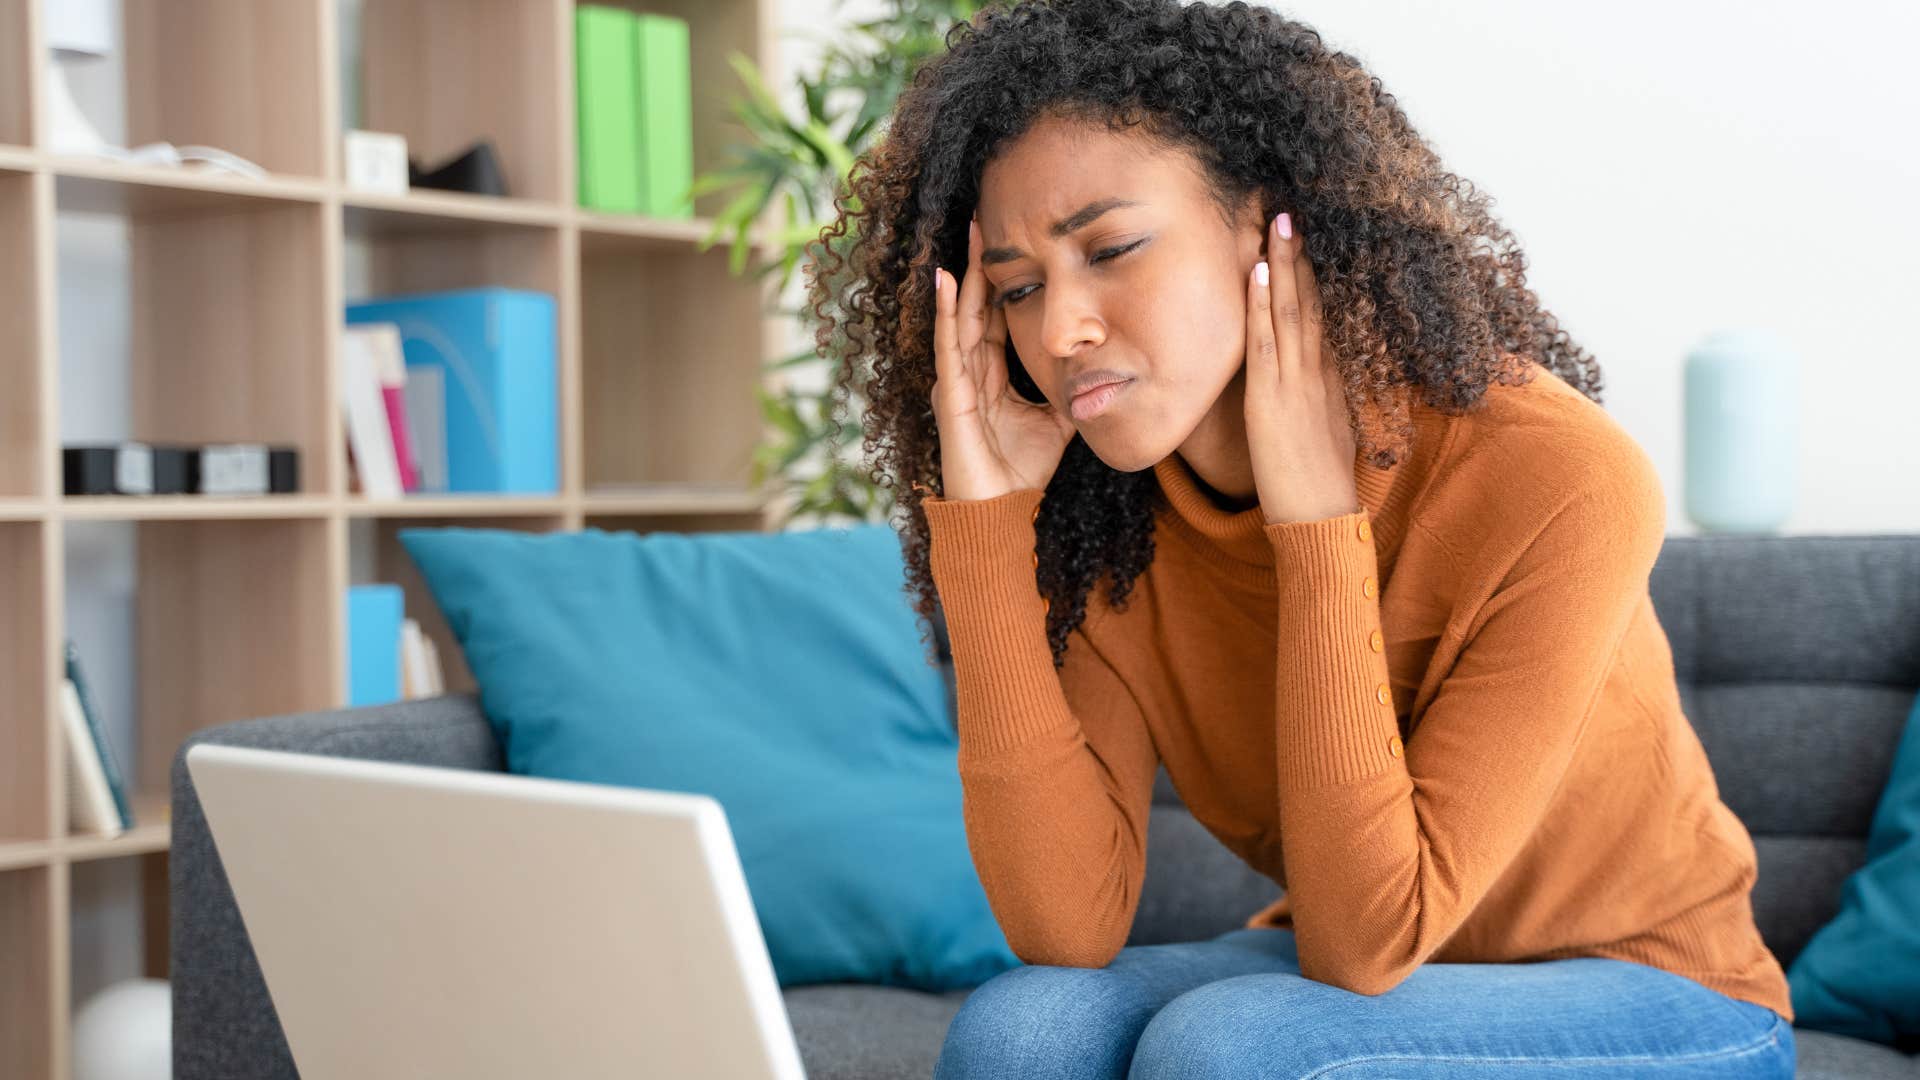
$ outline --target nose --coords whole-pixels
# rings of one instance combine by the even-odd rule
[[[1090,296],[1069,286],[1054,287],[1051,282],[1044,292],[1045,306],[1041,331],[1041,344],[1049,356],[1068,357],[1104,342],[1105,328],[1097,307]]]

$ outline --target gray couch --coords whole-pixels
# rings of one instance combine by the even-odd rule
[[[1866,537],[1669,537],[1652,576],[1654,601],[1672,642],[1684,703],[1715,766],[1723,797],[1752,830],[1761,859],[1754,906],[1764,936],[1785,965],[1835,910],[1843,878],[1863,859],[1865,832],[1920,679],[1920,534]],[[171,936],[175,1076],[180,1079],[289,1077],[297,1075],[183,763],[186,746],[211,742],[471,769],[501,770],[501,752],[473,696],[455,695],[391,706],[274,717],[209,727],[183,745],[172,772]],[[791,987],[784,997],[811,1079],[928,1077],[948,1024],[968,991],[937,994],[850,984]],[[1276,895],[1275,887],[1214,841],[1184,809],[1162,772],[1150,827],[1149,878],[1130,940],[1137,944],[1200,939],[1232,928]],[[1920,1060],[1868,1042],[1800,1029],[1800,1076],[1920,1079]]]

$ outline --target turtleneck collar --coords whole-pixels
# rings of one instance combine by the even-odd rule
[[[1250,586],[1270,588],[1276,584],[1272,543],[1260,505],[1236,511],[1217,506],[1190,465],[1176,451],[1152,466],[1157,480],[1169,506],[1159,520],[1188,538],[1208,561],[1232,578]],[[1356,453],[1353,465],[1356,492],[1372,523],[1378,563],[1383,579],[1388,575],[1406,526],[1407,506],[1433,462],[1447,416],[1413,398],[1408,404],[1415,433],[1411,447],[1394,466],[1381,470]],[[1368,422],[1376,422],[1375,406],[1368,405]]]

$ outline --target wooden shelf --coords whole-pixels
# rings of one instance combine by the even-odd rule
[[[36,140],[36,86],[42,61],[31,44],[42,36],[38,25],[41,17],[36,0],[0,0],[0,168],[6,168],[5,157],[10,149],[30,147]],[[8,1059],[0,1051],[0,1065]],[[12,1075],[1,1068],[0,1074]]]
[[[43,867],[54,860],[57,845],[52,841],[45,840],[31,841],[0,841],[0,873],[27,868]]]
[[[59,861],[76,862],[151,854],[167,850],[170,844],[170,802],[164,796],[136,799],[133,807],[135,827],[115,836],[68,835],[59,839],[47,840],[0,842],[0,872],[43,866]]]
[[[133,806],[135,827],[114,837],[68,836],[52,843],[55,857],[74,862],[150,854],[167,850],[170,843],[170,801],[165,795],[135,799]]]
[[[583,255],[590,257],[628,253],[652,254],[697,252],[715,226],[711,218],[673,219],[579,211],[575,214]],[[769,230],[762,228],[751,232],[751,250],[761,258],[775,259],[783,249],[778,240]],[[714,247],[723,251],[731,242],[730,232],[716,238]]]
[[[639,487],[627,490],[597,490],[586,492],[585,513],[602,516],[644,516],[670,514],[751,514],[764,512],[768,499],[767,495],[747,490],[703,490],[662,485],[659,490],[649,491]]]
[[[501,495],[415,494],[399,499],[370,500],[356,494],[337,499],[320,496],[282,495],[235,497],[156,495],[63,496],[54,506],[35,500],[0,500],[0,522],[30,522],[56,516],[71,520],[120,521],[299,519],[338,516],[353,518],[514,517],[577,513],[593,515],[744,514],[764,511],[769,496],[735,486],[662,484],[591,490],[577,495]]]
[[[187,0],[124,4],[125,142],[217,145],[269,170],[266,179],[49,152],[45,143],[40,0],[0,0],[0,237],[0,521],[0,886],[0,1076],[62,1077],[70,1070],[73,905],[122,858],[141,863],[148,971],[164,975],[168,787],[173,756],[189,734],[231,720],[344,706],[344,592],[363,573],[402,585],[408,611],[438,644],[451,690],[472,689],[471,673],[397,536],[406,527],[466,525],[540,532],[586,527],[687,531],[762,528],[771,496],[747,488],[753,452],[767,434],[753,391],[793,331],[759,279],[729,271],[730,236],[701,250],[731,192],[699,196],[692,220],[603,213],[577,205],[571,0],[381,0],[360,5],[359,127],[403,134],[414,159],[433,166],[485,137],[495,146],[510,197],[418,189],[397,196],[350,189],[342,178],[341,0]],[[332,367],[345,304],[369,295],[484,285],[537,289],[556,298],[560,486],[550,496],[425,495],[371,502],[352,489]],[[123,437],[152,442],[263,442],[300,449],[300,491],[260,497],[62,495],[60,446]],[[121,837],[69,837],[57,707],[67,637],[78,631],[83,662],[128,668],[134,756],[121,762],[140,825]],[[728,148],[749,138],[727,108],[739,85],[726,56],[736,50],[774,66],[773,0],[635,0],[691,23],[695,170],[718,169]],[[126,279],[99,285],[128,297],[125,364],[102,364],[58,332],[87,319],[95,285],[59,273],[65,227],[104,223],[126,233]],[[135,594],[107,649],[83,639],[98,627],[67,615],[109,545]],[[63,430],[61,401],[72,397],[124,407],[125,431]],[[752,228],[756,257],[778,258],[781,228],[769,220]]]
[[[0,523],[0,688],[0,772],[0,844],[50,837],[56,828],[53,799],[62,779],[55,771],[54,664],[50,626],[54,620],[54,591],[50,525],[44,521]]]
[[[188,495],[108,495],[104,496],[64,496],[59,504],[61,516],[71,519],[141,521],[196,519],[228,520],[266,518],[309,518],[326,516],[332,508],[331,501],[322,497],[291,495],[240,497],[219,497]]]
[[[230,173],[75,156],[49,154],[42,157],[41,166],[56,177],[61,208],[82,212],[120,214],[151,218],[227,211],[259,203],[317,204],[329,197],[329,186],[317,180],[281,177],[254,179]]]
[[[413,189],[403,196],[344,189],[340,196],[347,208],[349,229],[367,233],[398,233],[469,229],[478,224],[533,227],[556,227],[564,220],[565,210],[557,204],[523,199],[419,189]]]
[[[47,268],[51,245],[47,220],[48,186],[46,177],[28,172],[0,172],[0,237],[8,238],[0,246],[0,343],[0,440],[0,501],[10,502],[40,493],[48,461],[47,430],[51,413],[51,380],[44,370],[45,336],[51,320],[50,282]]]
[[[428,518],[541,516],[565,513],[568,501],[559,497],[525,496],[474,496],[418,494],[395,500],[367,500],[356,497],[348,500],[346,507],[349,516],[364,518]]]

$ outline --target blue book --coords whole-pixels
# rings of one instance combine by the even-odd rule
[[[408,373],[408,412],[413,412],[415,370],[432,373],[419,381],[443,399],[424,405],[442,418],[447,493],[552,494],[559,490],[556,306],[552,295],[497,286],[381,298],[347,305],[347,323],[392,322],[398,326]],[[430,457],[441,449],[429,447],[424,456]]]
[[[81,668],[75,643],[70,639],[65,642],[65,675],[73,683],[117,811],[124,828],[132,829],[135,823],[121,772],[105,738],[98,710],[95,706]]]
[[[348,707],[390,703],[401,698],[400,644],[403,615],[403,594],[400,586],[392,584],[351,585],[347,591],[346,631],[347,703]]]

